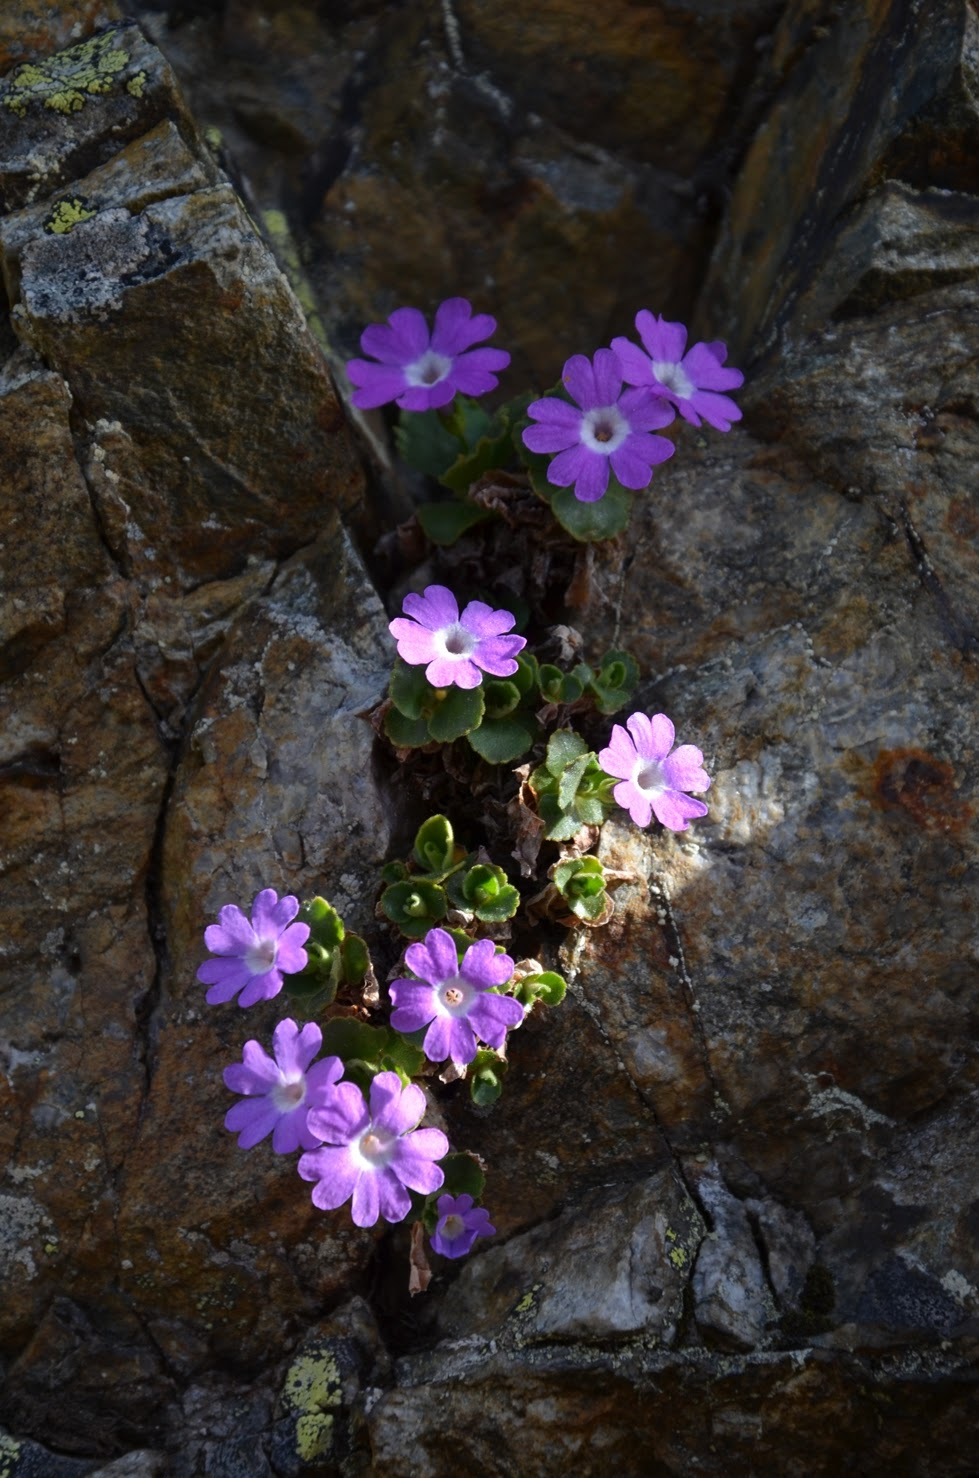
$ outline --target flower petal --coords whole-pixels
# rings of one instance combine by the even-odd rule
[[[296,922],[288,926],[283,932],[278,942],[276,957],[276,967],[285,974],[295,974],[304,969],[307,963],[307,954],[303,946],[310,935],[310,927],[307,923]]]
[[[428,932],[423,942],[409,945],[405,954],[405,960],[409,969],[423,980],[436,987],[458,972],[458,957],[455,941],[445,929],[435,928]]]
[[[428,665],[425,675],[428,682],[435,688],[447,688],[454,685],[467,690],[480,686],[482,679],[481,673],[471,660],[459,657],[439,657]]]
[[[622,379],[621,366],[617,355],[611,349],[603,348],[596,351],[593,360],[593,367],[596,401],[598,406],[610,406],[616,404],[622,390]]]
[[[708,814],[708,807],[703,802],[677,791],[668,790],[653,798],[651,803],[653,811],[660,822],[666,828],[677,831],[687,830],[689,820],[699,818]]]
[[[679,363],[682,358],[687,338],[687,331],[684,325],[678,322],[669,322],[664,318],[655,316],[647,310],[640,310],[635,319],[635,326],[651,359],[658,362]]]
[[[634,740],[638,754],[645,760],[663,760],[672,748],[675,735],[674,726],[666,715],[658,714],[650,717],[642,713],[635,713],[627,721],[627,726]]]
[[[364,1228],[375,1225],[380,1214],[380,1202],[378,1181],[384,1171],[362,1169],[354,1185],[351,1207],[351,1217],[355,1225]]]
[[[617,337],[612,340],[612,349],[619,361],[622,378],[627,384],[638,386],[648,386],[653,380],[651,360],[645,352],[625,337]]]
[[[346,364],[346,372],[352,384],[356,387],[351,397],[352,404],[360,409],[373,409],[393,401],[404,392],[406,385],[405,373],[402,369],[373,364],[365,360],[352,360]]]
[[[463,297],[455,297],[444,301],[437,310],[431,340],[431,350],[446,356],[456,357],[476,343],[491,336],[496,330],[496,320],[488,314],[473,315],[471,303]]]
[[[428,1025],[436,1015],[438,1010],[436,993],[432,986],[425,982],[397,979],[390,984],[389,991],[395,1008],[391,1015],[391,1024],[398,1032],[411,1032],[419,1030]]]
[[[285,1076],[303,1075],[322,1045],[322,1032],[315,1022],[306,1023],[301,1030],[293,1019],[285,1018],[277,1024],[273,1034],[273,1049],[276,1063]]]
[[[243,956],[256,943],[253,929],[243,912],[236,905],[225,905],[219,912],[219,924],[208,926],[205,930],[205,945],[212,953]]]
[[[682,367],[693,384],[699,389],[705,389],[713,391],[725,391],[739,388],[744,382],[744,374],[732,367],[724,367],[713,352],[714,346],[698,342],[684,357]]]
[[[506,954],[497,954],[492,939],[483,939],[475,942],[467,949],[459,972],[464,980],[482,989],[506,984],[512,977],[514,969],[514,961]]]
[[[411,665],[426,664],[435,658],[436,652],[435,635],[432,631],[414,621],[404,618],[396,618],[389,623],[389,630],[396,640],[398,653],[402,660]]]
[[[471,661],[484,671],[496,677],[509,677],[517,671],[518,665],[514,659],[516,655],[526,644],[526,639],[516,634],[483,639],[471,655]]]
[[[598,753],[598,762],[602,769],[609,775],[625,779],[632,774],[638,755],[635,743],[624,727],[614,723],[608,746]]]
[[[312,1201],[321,1210],[333,1210],[344,1204],[353,1194],[360,1172],[348,1148],[324,1147],[304,1154],[297,1164],[298,1173],[304,1180],[317,1182],[312,1193]]]
[[[467,395],[476,396],[484,394],[496,388],[498,383],[497,374],[509,366],[511,356],[505,351],[487,347],[463,354],[455,360],[450,377],[455,389]]]
[[[274,1130],[280,1118],[279,1111],[268,1098],[239,1100],[226,1114],[223,1126],[230,1131],[239,1133],[238,1146],[243,1149],[252,1148]]]
[[[504,609],[495,609],[484,602],[474,599],[468,603],[462,611],[459,620],[461,625],[474,636],[485,638],[503,635],[512,629],[515,619],[512,613]]]
[[[367,1104],[359,1087],[351,1081],[338,1082],[325,1103],[309,1109],[308,1120],[310,1129],[321,1140],[328,1144],[344,1145],[355,1139],[367,1129],[370,1118]]]
[[[419,358],[429,346],[430,340],[428,326],[424,316],[417,308],[403,307],[394,311],[389,317],[386,325],[378,324],[368,326],[361,335],[360,345],[363,352],[385,364],[406,365]]]
[[[520,1024],[523,1019],[523,1008],[513,997],[484,993],[474,1002],[469,1012],[469,1020],[480,1039],[496,1049],[503,1045],[507,1030]]]
[[[252,925],[258,937],[264,939],[278,939],[288,924],[295,918],[299,908],[298,898],[288,894],[280,900],[275,890],[268,888],[259,892],[254,901],[252,908]]]
[[[562,383],[567,391],[583,410],[588,410],[603,404],[596,390],[594,369],[591,361],[585,355],[574,355],[567,360],[562,371]]]
[[[624,780],[613,788],[613,795],[617,804],[628,811],[634,824],[640,827],[648,826],[652,818],[652,807],[648,797],[644,795],[632,781]]]
[[[403,598],[403,614],[412,618],[422,626],[432,631],[437,631],[458,621],[459,617],[459,608],[455,597],[449,588],[436,584],[428,586],[422,594],[410,593]]]
[[[680,791],[704,791],[710,788],[711,781],[703,767],[703,755],[698,747],[691,745],[681,745],[662,762],[664,778],[670,788]]]
[[[439,1188],[444,1182],[444,1173],[434,1162],[442,1159],[449,1151],[449,1143],[443,1131],[433,1127],[415,1130],[400,1141],[392,1166],[401,1181],[412,1189],[429,1193]]]
[[[397,1072],[387,1071],[375,1075],[370,1086],[370,1115],[373,1125],[396,1135],[400,1135],[413,1128],[423,1116],[426,1107],[424,1093],[416,1084],[403,1085]]]

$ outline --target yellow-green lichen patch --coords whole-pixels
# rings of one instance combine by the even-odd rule
[[[667,1227],[665,1233],[666,1240],[669,1245],[667,1255],[672,1266],[679,1271],[685,1267],[689,1260],[689,1254],[680,1241],[677,1233],[671,1228]]]
[[[132,96],[138,98],[142,97],[146,88],[147,76],[145,70],[141,70],[126,82],[126,91]]]
[[[341,1374],[335,1357],[328,1348],[315,1346],[301,1353],[288,1370],[282,1390],[282,1402],[297,1418],[295,1430],[297,1451],[305,1463],[327,1455],[333,1443],[334,1416],[330,1412],[339,1408],[342,1402]]]
[[[523,1296],[515,1307],[513,1313],[516,1315],[524,1316],[530,1314],[535,1308],[537,1301],[537,1297],[544,1284],[536,1283]]]
[[[96,208],[90,205],[81,196],[69,196],[57,202],[45,220],[43,226],[44,231],[50,234],[66,235],[79,223],[93,217],[97,212]]]
[[[21,1453],[21,1444],[8,1434],[0,1431],[0,1478],[12,1478]]]
[[[25,63],[15,69],[6,81],[1,103],[19,116],[25,116],[30,105],[39,105],[65,116],[80,111],[90,97],[106,94],[111,91],[114,77],[129,63],[129,53],[113,44],[115,38],[111,32],[90,39],[39,63]]]

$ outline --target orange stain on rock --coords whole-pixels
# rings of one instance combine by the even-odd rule
[[[882,750],[873,765],[873,798],[882,810],[902,811],[918,825],[930,830],[954,833],[961,832],[972,818],[973,808],[958,797],[953,765],[916,748]]]

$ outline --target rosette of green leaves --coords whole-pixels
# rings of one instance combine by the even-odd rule
[[[384,734],[397,748],[418,748],[433,742],[448,744],[464,736],[477,754],[491,764],[509,763],[528,753],[539,732],[535,711],[538,689],[538,666],[536,659],[522,652],[516,657],[517,671],[509,678],[487,678],[475,689],[436,689],[427,681],[422,667],[406,664],[400,657],[396,658],[389,687],[391,706],[384,717]]]
[[[494,413],[488,412],[482,403],[459,394],[448,408],[420,413],[404,413],[394,435],[402,459],[415,469],[433,477],[456,496],[454,500],[422,504],[417,517],[426,535],[435,543],[444,546],[452,544],[471,527],[494,516],[490,511],[467,500],[468,489],[485,473],[514,462],[514,429],[523,421],[531,396],[525,394],[501,405]]]
[[[360,936],[347,932],[337,911],[322,897],[318,896],[301,904],[296,920],[309,925],[310,933],[306,943],[307,965],[301,973],[284,977],[284,988],[290,996],[308,1007],[332,1003],[341,984],[356,985],[364,979],[370,968],[370,958],[366,943]]]
[[[549,871],[554,887],[575,919],[590,927],[598,927],[607,922],[614,910],[613,902],[606,890],[605,872],[600,860],[591,854],[581,857],[564,859],[553,865]]]
[[[538,811],[545,826],[544,837],[550,840],[569,840],[585,825],[600,825],[614,805],[611,793],[616,781],[606,775],[599,765],[597,757],[574,731],[561,729],[552,734],[548,742],[544,763],[532,772],[529,783],[537,798]]]
[[[604,715],[610,715],[620,710],[630,701],[640,675],[638,664],[631,654],[623,650],[613,649],[605,654],[597,671],[584,664],[578,664],[573,670],[573,675],[579,678],[585,691],[597,710]]]
[[[483,922],[490,923],[502,923],[515,915],[520,903],[520,895],[516,887],[510,884],[506,874],[502,868],[492,864],[476,863],[463,871],[455,872],[448,882],[446,891],[450,901],[456,909]]]
[[[465,865],[468,855],[464,848],[456,844],[451,823],[444,815],[438,814],[424,821],[416,834],[409,867],[401,862],[388,863],[382,870],[382,879],[387,885],[379,898],[381,911],[410,939],[420,939],[446,915],[449,905],[444,885],[447,878]]]

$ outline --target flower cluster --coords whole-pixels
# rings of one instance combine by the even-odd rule
[[[641,347],[622,335],[590,357],[573,354],[563,366],[560,391],[535,399],[525,408],[531,424],[524,426],[513,450],[550,457],[545,479],[552,488],[570,488],[581,504],[604,500],[611,486],[636,492],[649,486],[655,468],[674,455],[674,442],[657,433],[671,425],[677,413],[695,427],[705,421],[718,430],[727,432],[742,413],[729,393],[743,384],[742,372],[725,365],[727,349],[722,341],[698,342],[688,349],[686,327],[643,309],[634,318]],[[347,374],[355,387],[352,402],[362,409],[394,402],[405,412],[444,411],[459,393],[477,397],[497,387],[496,375],[510,363],[508,353],[471,346],[495,332],[494,318],[473,312],[468,300],[453,297],[438,308],[432,333],[417,308],[398,308],[384,324],[371,324],[361,336],[361,348],[374,360],[356,359],[347,364]],[[446,484],[454,488],[467,476],[465,427],[444,469]],[[555,504],[556,515],[579,538],[605,537],[619,530],[608,522],[594,526],[561,516],[561,504]],[[449,525],[461,532],[473,520],[449,518]],[[419,466],[429,472],[432,449],[429,445]],[[511,417],[503,415],[501,424],[507,432]],[[461,446],[464,455],[449,469]],[[430,522],[445,526],[445,515]]]
[[[619,648],[567,669],[535,655],[522,631],[528,615],[475,597],[462,604],[447,584],[431,583],[407,595],[388,627],[398,650],[386,700],[370,718],[400,759],[456,746],[444,766],[449,784],[481,783],[493,765],[491,828],[509,830],[508,856],[461,844],[447,815],[432,815],[419,827],[410,856],[385,863],[375,916],[401,951],[384,987],[376,979],[366,939],[349,932],[327,900],[259,891],[248,914],[228,903],[203,933],[210,955],[197,972],[211,1004],[257,1005],[285,993],[307,1019],[281,1018],[273,1032],[271,1053],[251,1038],[223,1077],[236,1099],[223,1121],[246,1151],[269,1139],[275,1154],[295,1154],[315,1207],[328,1212],[349,1204],[353,1223],[362,1229],[412,1218],[412,1292],[431,1278],[420,1236],[444,1259],[461,1259],[496,1229],[479,1201],[486,1180],[478,1157],[451,1149],[445,1132],[430,1122],[431,1094],[418,1080],[467,1081],[474,1104],[489,1107],[503,1092],[509,1039],[537,1006],[557,1006],[567,993],[564,979],[536,958],[557,946],[527,938],[539,923],[599,930],[615,913],[611,889],[628,875],[608,870],[594,851],[602,823],[620,807],[637,826],[681,832],[708,813],[701,796],[712,786],[700,748],[680,743],[668,716],[633,708],[639,665]],[[431,330],[418,309],[402,307],[360,337],[364,356],[347,365],[355,405],[365,410],[395,402],[422,430],[398,429],[401,451],[463,501],[419,510],[420,524],[435,542],[447,543],[495,514],[467,492],[487,471],[501,469],[540,516],[530,492],[547,502],[556,521],[580,542],[610,537],[626,526],[632,493],[649,486],[655,468],[675,454],[673,442],[660,434],[677,417],[726,432],[741,413],[728,393],[743,383],[720,342],[687,344],[686,328],[643,310],[634,319],[641,346],[619,336],[593,355],[568,358],[558,392],[508,403],[492,417],[470,400],[494,389],[510,355],[485,345],[497,324],[460,297],[441,304]],[[577,652],[582,638],[562,627],[548,651]],[[549,846],[537,877],[538,891],[523,885]],[[501,768],[530,755],[508,783]],[[481,594],[514,588],[505,576]],[[624,724],[603,721],[625,710]]]

